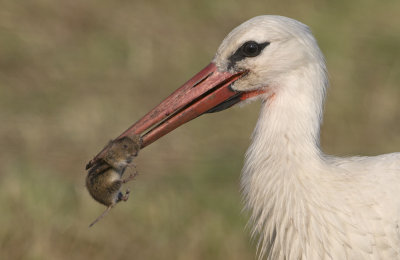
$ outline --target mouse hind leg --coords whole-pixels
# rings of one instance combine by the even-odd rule
[[[122,192],[119,192],[118,197],[116,203],[120,202],[121,201],[127,201],[129,197],[130,191],[128,188],[125,193],[124,195]]]

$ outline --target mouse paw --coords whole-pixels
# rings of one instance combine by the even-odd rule
[[[128,188],[125,193],[124,195],[122,192],[119,192],[118,197],[116,203],[120,202],[121,201],[127,201],[129,197],[130,190]]]
[[[121,199],[121,200],[126,201],[127,201],[129,197],[130,191],[128,188],[125,193],[126,194],[122,196]]]

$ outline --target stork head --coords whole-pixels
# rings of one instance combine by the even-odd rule
[[[293,72],[300,71],[312,64],[324,65],[324,58],[309,28],[305,25],[295,20],[286,17],[271,15],[265,15],[252,18],[234,29],[228,34],[219,47],[213,61],[220,71],[228,71],[234,74],[243,71],[247,71],[246,75],[234,82],[231,87],[235,90],[244,92],[263,89],[279,88],[281,81]]]
[[[123,133],[117,139],[127,136],[141,135],[143,139],[142,148],[148,145],[177,127],[205,113],[221,111],[247,99],[258,97],[268,98],[269,93],[276,93],[284,89],[280,84],[294,72],[301,72],[311,64],[322,64],[324,69],[323,57],[308,27],[297,21],[286,17],[265,15],[256,17],[242,24],[229,33],[220,46],[212,62],[168,97],[152,110]],[[99,156],[107,151],[103,151],[86,166],[90,167]]]

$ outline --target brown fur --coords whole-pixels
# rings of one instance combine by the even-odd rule
[[[134,157],[138,154],[141,144],[141,140],[139,136],[135,136],[135,138],[133,139],[126,137],[112,141],[108,145],[108,151],[102,160],[97,161],[95,165],[89,169],[86,179],[86,186],[91,196],[97,201],[107,207],[103,214],[96,219],[89,227],[93,225],[108,213],[112,207],[114,207],[118,202],[127,200],[129,196],[129,191],[128,189],[124,195],[121,191],[122,184],[134,179],[137,174],[136,170],[125,179],[121,179],[127,167],[129,167]]]

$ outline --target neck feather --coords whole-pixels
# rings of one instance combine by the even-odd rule
[[[262,103],[262,107],[258,121],[252,137],[252,143],[246,154],[246,159],[241,182],[246,207],[252,214],[250,222],[253,226],[253,234],[260,235],[260,255],[267,253],[278,259],[277,255],[272,254],[292,249],[293,245],[288,245],[289,241],[294,241],[286,237],[297,235],[299,242],[307,233],[304,221],[307,215],[307,207],[312,193],[308,191],[318,178],[319,169],[323,168],[323,155],[319,147],[319,137],[326,83],[325,69],[312,65],[310,67],[285,76],[276,87],[271,87],[273,94]],[[297,229],[288,229],[289,225],[295,225]],[[301,249],[293,249],[300,253]],[[274,239],[281,239],[280,243]]]

